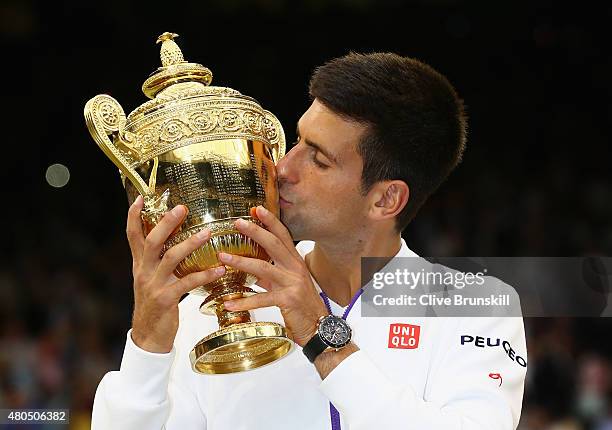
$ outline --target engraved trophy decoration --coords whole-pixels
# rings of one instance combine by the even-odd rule
[[[250,208],[260,204],[279,216],[278,190],[274,163],[285,154],[285,136],[281,125],[273,114],[263,109],[255,100],[229,88],[210,86],[212,74],[207,67],[185,61],[181,51],[173,39],[179,35],[166,32],[160,36],[162,65],[142,85],[143,93],[151,99],[126,116],[120,104],[109,95],[98,95],[87,102],[84,112],[87,126],[93,138],[105,154],[118,168],[131,205],[139,193],[145,199],[142,217],[146,234],[159,222],[166,211],[178,204],[186,205],[188,213],[182,226],[170,236],[164,245],[163,252],[206,227],[211,230],[211,239],[184,259],[174,271],[177,277],[221,265],[216,253],[223,252],[269,260],[265,250],[249,238],[236,230],[233,223],[238,217],[259,222],[249,214]],[[251,322],[248,311],[232,312],[224,309],[223,301],[255,294],[250,286],[257,280],[247,273],[228,267],[224,276],[190,292],[205,297],[200,307],[202,313],[217,316],[220,328],[198,342],[189,355],[194,372],[209,374],[233,373],[256,368],[281,358],[290,350],[292,343],[287,336],[285,326],[271,322]]]

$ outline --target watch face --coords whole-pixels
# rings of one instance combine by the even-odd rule
[[[350,342],[351,338],[351,330],[347,323],[342,318],[331,315],[324,318],[319,325],[319,334],[322,340],[331,348],[341,348]]]

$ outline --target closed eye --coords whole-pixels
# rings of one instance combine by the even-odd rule
[[[330,166],[324,163],[323,163],[316,158],[319,152],[320,152],[317,146],[313,146],[312,144],[307,141],[306,142],[306,143],[309,147],[311,151],[311,160],[318,168],[323,169],[328,169]],[[299,144],[300,140],[299,134],[297,138],[295,141],[291,143],[291,147],[294,147]]]
[[[331,167],[321,162],[316,158],[318,153],[318,151],[312,147],[311,158],[315,165],[322,169],[326,169]]]

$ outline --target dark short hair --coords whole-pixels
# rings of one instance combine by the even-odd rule
[[[407,205],[397,217],[396,226],[398,231],[402,231],[414,217],[422,205],[447,177],[460,161],[465,147],[467,128],[467,121],[462,100],[457,95],[453,87],[445,77],[429,66],[417,60],[390,53],[378,53],[364,54],[351,53],[345,56],[332,60],[315,70],[310,81],[309,91],[311,96],[339,115],[368,125],[368,131],[358,145],[357,150],[363,160],[362,193],[366,194],[376,182],[387,180],[403,180],[409,185],[410,193]]]

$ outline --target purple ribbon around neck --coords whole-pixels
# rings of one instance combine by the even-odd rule
[[[340,417],[339,412],[330,401],[330,412],[331,424],[332,430],[341,430]],[[363,288],[360,288],[353,297],[342,315],[342,319],[346,320],[347,317],[356,302],[363,292]],[[321,291],[320,295],[324,302],[327,309],[330,314],[333,314],[331,308],[329,299],[325,293]]]

